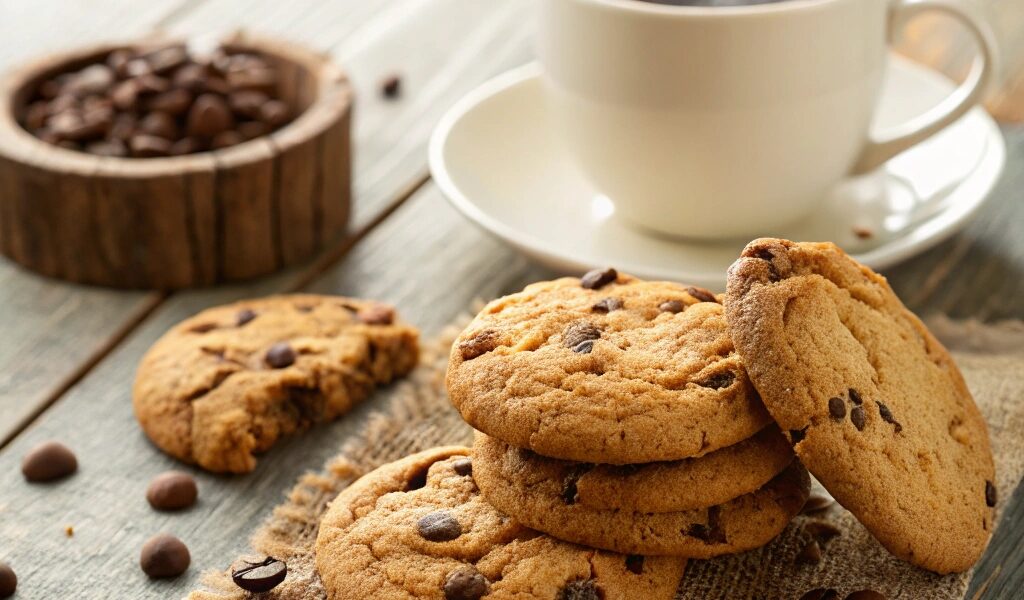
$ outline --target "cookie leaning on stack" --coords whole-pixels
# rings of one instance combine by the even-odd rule
[[[450,398],[465,419],[481,432],[474,448],[478,483],[488,501],[520,522],[561,539],[625,553],[703,558],[759,547],[775,537],[801,508],[808,494],[808,478],[761,403],[728,336],[722,304],[707,290],[664,282],[645,282],[610,269],[529,286],[522,292],[491,302],[453,345],[447,379]]]

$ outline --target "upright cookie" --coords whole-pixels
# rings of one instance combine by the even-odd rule
[[[746,440],[770,422],[727,333],[723,309],[714,295],[706,290],[664,282],[646,282],[610,270],[590,272],[583,279],[569,278],[530,285],[524,291],[493,301],[484,308],[453,345],[446,381],[452,402],[471,426],[513,445],[528,448],[542,455],[575,461],[609,464],[645,463],[695,457]]]
[[[833,244],[803,243],[761,238],[750,243],[730,270],[726,303],[731,334],[772,416],[789,435],[801,460],[841,504],[851,511],[890,552],[914,564],[941,573],[964,571],[979,559],[991,534],[996,496],[993,461],[986,426],[952,358],[917,318],[905,308],[884,279],[845,254]]]
[[[656,600],[673,598],[685,567],[685,559],[617,555],[569,544],[529,530],[496,510],[478,494],[468,449],[452,447],[428,450],[382,467],[365,476],[341,493],[322,520],[316,546],[316,564],[330,600],[420,600],[623,600],[637,598]]]
[[[577,502],[573,474],[561,479],[553,477],[559,467],[548,459],[509,445],[489,436],[478,434],[473,448],[475,477],[487,501],[526,525],[560,539],[614,551],[647,555],[671,555],[692,558],[706,558],[748,550],[765,545],[781,532],[806,503],[810,484],[806,470],[795,460],[784,470],[761,488],[719,505],[676,512],[654,513],[616,509],[596,509]]]
[[[376,385],[386,383],[410,371],[417,364],[418,336],[416,329],[397,320],[391,308],[373,302],[317,295],[291,295],[246,301],[209,309],[173,327],[149,350],[139,366],[133,390],[135,414],[148,436],[162,449],[177,458],[216,472],[248,472],[256,466],[254,454],[268,450],[280,437],[338,417],[367,396]]]

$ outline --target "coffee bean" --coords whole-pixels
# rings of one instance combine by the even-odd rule
[[[117,138],[89,143],[86,147],[86,151],[99,156],[118,157],[124,157],[128,155],[128,149],[124,142]]]
[[[893,425],[896,433],[900,433],[902,430],[902,426],[895,418],[888,406],[881,402],[876,401],[877,406],[881,417],[884,421]]]
[[[638,555],[627,555],[625,562],[626,569],[632,573],[639,575],[643,574],[644,560],[644,556]]]
[[[464,566],[450,573],[447,577],[443,588],[446,600],[478,600],[489,592],[489,581],[472,566]]]
[[[178,510],[192,506],[196,501],[198,493],[197,485],[194,478],[189,474],[178,471],[169,471],[159,475],[152,480],[146,492],[146,497],[150,505],[155,509],[165,511]]]
[[[184,64],[176,70],[171,78],[173,86],[190,92],[196,94],[207,91],[205,84],[207,77],[206,69],[202,64]]]
[[[77,459],[71,450],[62,444],[53,441],[43,443],[35,447],[24,456],[22,463],[22,472],[26,480],[33,482],[48,482],[66,477],[76,472],[78,467]]]
[[[624,304],[622,300],[617,298],[609,297],[610,298],[605,298],[596,303],[592,307],[592,311],[600,313],[609,313],[622,308]]]
[[[985,490],[985,495],[986,505],[989,507],[994,507],[997,503],[997,489],[995,485],[990,481],[986,481]]]
[[[151,578],[170,578],[179,576],[187,570],[191,560],[189,551],[185,544],[177,538],[168,534],[159,534],[149,539],[143,546],[140,555],[140,565],[143,571]]]
[[[196,99],[188,113],[186,129],[189,136],[212,138],[232,127],[234,119],[225,101],[219,96],[207,93],[201,95]]]
[[[276,369],[285,368],[294,364],[297,356],[293,348],[286,342],[279,342],[270,347],[265,355],[265,359],[268,365]]]
[[[149,65],[152,72],[159,74],[163,74],[171,71],[184,64],[188,59],[187,49],[182,44],[175,44],[170,46],[158,49],[150,52],[144,56]]]
[[[604,594],[594,579],[588,579],[584,580],[578,580],[567,583],[560,591],[557,600],[602,600]]]
[[[851,388],[848,391],[850,399],[854,404],[858,405],[862,405],[863,401],[859,393],[855,389]]]
[[[816,564],[820,562],[822,557],[820,545],[816,540],[810,540],[796,556],[795,559],[797,563],[812,564]]]
[[[239,115],[253,119],[259,119],[263,105],[270,100],[268,95],[256,90],[245,90],[233,93],[228,98],[228,102],[232,111]]]
[[[186,137],[174,142],[169,149],[169,155],[174,156],[180,156],[195,153],[201,151],[204,146],[198,138]]]
[[[290,120],[290,111],[287,104],[279,100],[269,100],[262,105],[259,115],[260,120],[272,127],[278,127],[286,123]]]
[[[834,589],[819,588],[817,589],[811,590],[801,596],[800,600],[838,600],[839,596],[837,591]]]
[[[887,600],[885,595],[873,590],[860,590],[851,593],[846,596],[845,600]]]
[[[471,360],[495,349],[499,343],[499,336],[498,332],[492,329],[487,329],[476,333],[474,336],[459,343],[458,347],[463,360]]]
[[[144,74],[133,79],[140,95],[149,95],[162,93],[170,89],[170,83],[166,78],[151,74]]]
[[[733,371],[725,371],[723,372],[715,373],[706,379],[696,383],[701,387],[718,390],[728,388],[735,382],[736,375]]]
[[[137,120],[135,116],[131,114],[119,114],[114,117],[113,122],[108,132],[108,138],[118,140],[126,144],[130,138],[136,133]]]
[[[43,101],[37,101],[28,106],[23,123],[25,127],[31,130],[38,129],[44,126],[46,120],[50,113],[49,104]]]
[[[707,289],[692,286],[687,288],[687,292],[696,299],[701,302],[717,302],[715,295]]]
[[[821,543],[825,543],[837,536],[841,535],[842,531],[837,527],[825,521],[812,521],[805,524],[804,531],[809,534]]]
[[[853,425],[860,431],[864,430],[866,423],[865,412],[862,406],[854,406],[850,412],[850,418]]]
[[[396,74],[391,74],[383,79],[381,83],[381,92],[384,97],[388,99],[394,99],[400,96],[402,79]]]
[[[225,78],[229,87],[234,91],[243,90],[257,90],[269,94],[274,92],[277,82],[277,78],[273,69],[267,67],[256,66],[237,70],[229,70]]]
[[[131,136],[129,143],[130,152],[133,157],[143,158],[168,156],[171,146],[171,142],[164,138],[157,136],[141,134]]]
[[[114,83],[115,79],[115,75],[112,69],[104,64],[95,64],[89,66],[78,72],[64,88],[65,92],[73,94],[79,97],[96,94],[104,93],[110,85]]]
[[[237,130],[242,137],[246,140],[250,140],[265,135],[270,132],[270,127],[264,123],[259,121],[244,121],[237,124]]]
[[[843,419],[846,415],[846,408],[845,403],[841,398],[833,397],[828,400],[828,408],[830,416],[835,419]]]
[[[213,137],[210,144],[211,149],[222,149],[237,145],[247,140],[238,132],[234,130],[228,130],[220,133]]]
[[[462,535],[462,528],[458,521],[447,511],[442,510],[429,513],[420,519],[417,524],[419,534],[428,541],[439,542],[454,540]]]
[[[184,113],[190,108],[192,101],[192,94],[187,90],[180,88],[176,88],[158,94],[148,99],[145,104],[147,110],[158,111],[172,115],[179,115]]]
[[[617,278],[618,274],[616,270],[611,267],[606,269],[597,269],[587,272],[581,279],[581,286],[586,289],[599,289],[610,283],[614,282]]]
[[[11,567],[5,563],[0,562],[0,598],[7,598],[14,595],[17,588],[18,579],[15,573]]]
[[[269,591],[283,582],[287,575],[287,565],[282,561],[272,557],[268,557],[261,561],[255,562],[243,561],[232,568],[232,580],[241,589],[255,593],[261,593]]]
[[[389,325],[393,323],[394,319],[394,309],[388,306],[380,304],[375,304],[361,309],[357,312],[357,317],[362,323],[373,325]]]
[[[471,458],[466,457],[455,460],[452,464],[452,467],[456,474],[463,476],[470,476],[472,473],[472,462]]]
[[[566,348],[570,348],[574,353],[587,354],[591,352],[595,341],[601,337],[601,330],[590,323],[581,321],[569,325],[563,333],[563,342]]]
[[[670,300],[661,303],[659,306],[659,311],[666,312],[677,314],[685,310],[686,306],[681,300]]]
[[[245,325],[253,320],[257,317],[257,313],[251,309],[246,308],[239,311],[236,315],[236,326],[240,327]]]
[[[829,496],[821,495],[823,494],[812,493],[809,497],[802,510],[802,514],[809,514],[822,511],[832,506],[835,502],[835,500]]]
[[[125,77],[127,74],[125,68],[127,64],[135,55],[130,50],[124,49],[116,49],[109,54],[106,61],[107,66],[111,68],[118,77]]]
[[[140,133],[159,137],[169,141],[178,137],[178,127],[173,117],[166,113],[160,112],[151,112],[142,119],[138,124],[138,129]]]

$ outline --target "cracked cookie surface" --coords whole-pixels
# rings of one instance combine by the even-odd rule
[[[671,555],[692,558],[706,558],[739,552],[763,546],[781,532],[804,505],[809,493],[809,476],[797,460],[791,460],[789,466],[759,489],[717,506],[675,512],[653,513],[615,509],[596,509],[576,502],[572,479],[554,478],[547,459],[478,432],[473,449],[475,476],[483,494],[491,504],[528,526],[561,539],[618,552],[648,555]]]
[[[770,422],[728,335],[722,306],[708,290],[665,282],[647,282],[609,270],[530,285],[521,292],[490,302],[453,344],[447,376],[449,396],[462,415],[475,428],[511,444],[565,460],[611,464],[649,463],[699,456],[749,438]]]
[[[952,358],[915,315],[905,308],[885,280],[829,243],[796,243],[777,239],[753,240],[729,271],[726,305],[732,336],[770,413],[795,444],[795,453],[838,501],[853,513],[890,552],[916,565],[941,573],[965,571],[981,556],[991,534],[996,497],[993,460],[986,426]]]
[[[136,417],[151,440],[170,455],[214,472],[249,472],[256,466],[255,454],[268,450],[280,437],[301,431],[317,423],[336,419],[370,394],[374,387],[407,373],[415,366],[418,355],[418,334],[416,329],[399,321],[391,308],[371,301],[316,295],[290,295],[251,300],[208,309],[173,327],[152,346],[140,363],[132,392]]]
[[[498,511],[481,497],[474,481],[474,467],[467,447],[434,448],[378,468],[343,491],[332,503],[322,521],[316,545],[316,564],[330,600],[406,600],[417,599],[440,600],[622,600],[637,598],[669,600],[673,598],[686,565],[680,558],[627,556],[578,546],[529,530]]]

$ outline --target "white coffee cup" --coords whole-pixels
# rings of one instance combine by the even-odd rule
[[[777,3],[731,7],[687,7],[628,0],[541,0],[539,51],[544,68],[547,100],[564,142],[598,190],[613,201],[617,215],[656,232],[702,239],[749,237],[767,234],[808,214],[831,186],[848,174],[866,172],[950,125],[979,102],[994,73],[995,45],[990,28],[967,3],[950,0],[787,0]],[[869,134],[887,66],[889,36],[910,17],[932,9],[955,17],[975,35],[980,51],[966,82],[939,106],[876,139]]]

